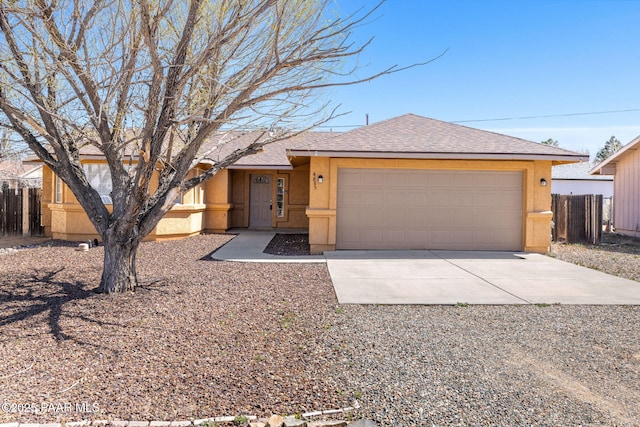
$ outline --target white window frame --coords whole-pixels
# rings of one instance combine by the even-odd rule
[[[63,202],[63,182],[59,176],[55,175],[54,196],[54,202],[58,204],[64,203]]]
[[[276,217],[281,218],[285,216],[285,185],[286,185],[285,178],[277,178],[276,195]]]

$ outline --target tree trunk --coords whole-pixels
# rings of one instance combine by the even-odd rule
[[[104,240],[104,259],[103,272],[98,292],[103,293],[116,293],[128,291],[133,291],[137,285],[136,258],[139,242],[135,240],[129,240],[122,242],[112,237],[107,236]]]

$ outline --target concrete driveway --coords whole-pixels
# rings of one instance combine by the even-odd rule
[[[539,303],[640,305],[640,283],[620,278],[537,254],[500,252],[458,251],[344,251],[324,252],[339,303],[374,304],[534,304]]]

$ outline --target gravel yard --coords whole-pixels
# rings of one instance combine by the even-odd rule
[[[224,235],[207,235],[183,240],[142,244],[138,257],[138,271],[143,284],[136,293],[107,296],[93,293],[101,274],[102,247],[79,253],[69,246],[54,246],[23,250],[0,257],[0,399],[17,404],[65,403],[97,405],[99,412],[95,414],[72,413],[65,418],[108,418],[154,420],[199,418],[222,415],[292,413],[343,407],[349,400],[338,393],[328,358],[331,351],[318,343],[335,321],[335,297],[325,266],[268,264],[252,265],[201,260],[232,237]],[[0,411],[0,423],[15,420],[51,421],[66,414],[15,414]]]
[[[550,255],[561,260],[598,270],[606,273],[633,280],[640,281],[640,239],[611,233],[603,233],[602,245],[565,244],[553,242]]]
[[[173,420],[244,414],[267,416],[273,413],[294,413],[351,406],[356,398],[363,407],[359,414],[388,425],[640,425],[640,307],[604,306],[338,306],[325,264],[251,264],[210,261],[203,259],[232,236],[208,235],[178,241],[143,243],[137,260],[142,285],[136,293],[107,296],[93,293],[101,274],[102,248],[83,253],[61,244],[5,253],[0,258],[0,401],[12,404],[81,404],[97,413],[54,411],[38,414],[0,412],[0,422],[107,419]]]

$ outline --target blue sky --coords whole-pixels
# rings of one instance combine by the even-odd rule
[[[613,134],[624,144],[640,134],[640,31],[637,26],[640,15],[640,1],[546,0],[437,0],[389,0],[376,11],[368,24],[357,29],[353,39],[360,42],[374,36],[373,44],[360,56],[361,69],[357,74],[363,76],[396,64],[403,66],[430,59],[449,49],[443,57],[429,64],[352,87],[332,89],[327,95],[333,102],[342,104],[341,110],[353,113],[330,122],[335,130],[347,130],[344,126],[364,124],[366,112],[371,123],[410,112],[446,121],[466,121],[465,125],[512,135],[539,142],[551,138],[558,140],[561,147],[573,150],[588,150],[592,157]],[[352,12],[363,6],[370,7],[372,3],[364,0],[335,0],[342,15]],[[613,111],[634,109],[639,111],[587,115],[488,121],[481,120]]]

